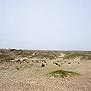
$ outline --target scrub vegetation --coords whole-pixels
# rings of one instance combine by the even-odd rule
[[[68,76],[72,76],[80,74],[72,71],[59,70],[55,70],[57,71],[54,71],[48,74],[51,76],[58,77],[63,77],[63,78]]]

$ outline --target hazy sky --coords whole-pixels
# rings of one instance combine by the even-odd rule
[[[0,48],[11,48],[34,49],[44,49],[65,50],[91,50],[91,0],[0,0]]]

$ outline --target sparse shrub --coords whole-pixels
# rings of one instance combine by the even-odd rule
[[[68,53],[70,54],[66,54],[63,59],[63,60],[68,59],[75,59],[76,57],[80,57],[81,60],[85,60],[83,59],[87,60],[91,60],[91,55],[80,53]]]
[[[55,62],[54,64],[57,65],[59,64]]]
[[[23,59],[23,62],[27,60],[25,59]]]
[[[17,50],[15,49],[10,49],[10,52],[15,51]]]
[[[17,70],[20,70],[18,69],[20,68],[16,67]]]
[[[42,62],[41,67],[45,67],[45,64],[43,63]]]
[[[77,63],[80,64],[80,62]]]
[[[70,62],[67,64],[72,64]]]
[[[55,70],[57,71],[54,71],[48,74],[51,76],[58,77],[64,77],[62,78],[69,76],[77,75],[80,74],[72,71],[69,71],[59,70]]]

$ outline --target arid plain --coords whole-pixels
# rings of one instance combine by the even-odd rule
[[[7,49],[0,49],[0,91],[91,91],[91,52],[89,51],[54,51],[32,50],[25,50]]]

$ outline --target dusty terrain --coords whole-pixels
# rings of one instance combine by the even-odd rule
[[[62,51],[35,51],[21,50],[11,49],[5,50],[7,49],[0,49],[0,91],[91,91],[91,52],[76,52],[70,51],[72,52]],[[61,70],[71,71],[79,73],[79,75],[70,76],[64,77],[58,77],[50,76],[49,73],[56,70]]]

